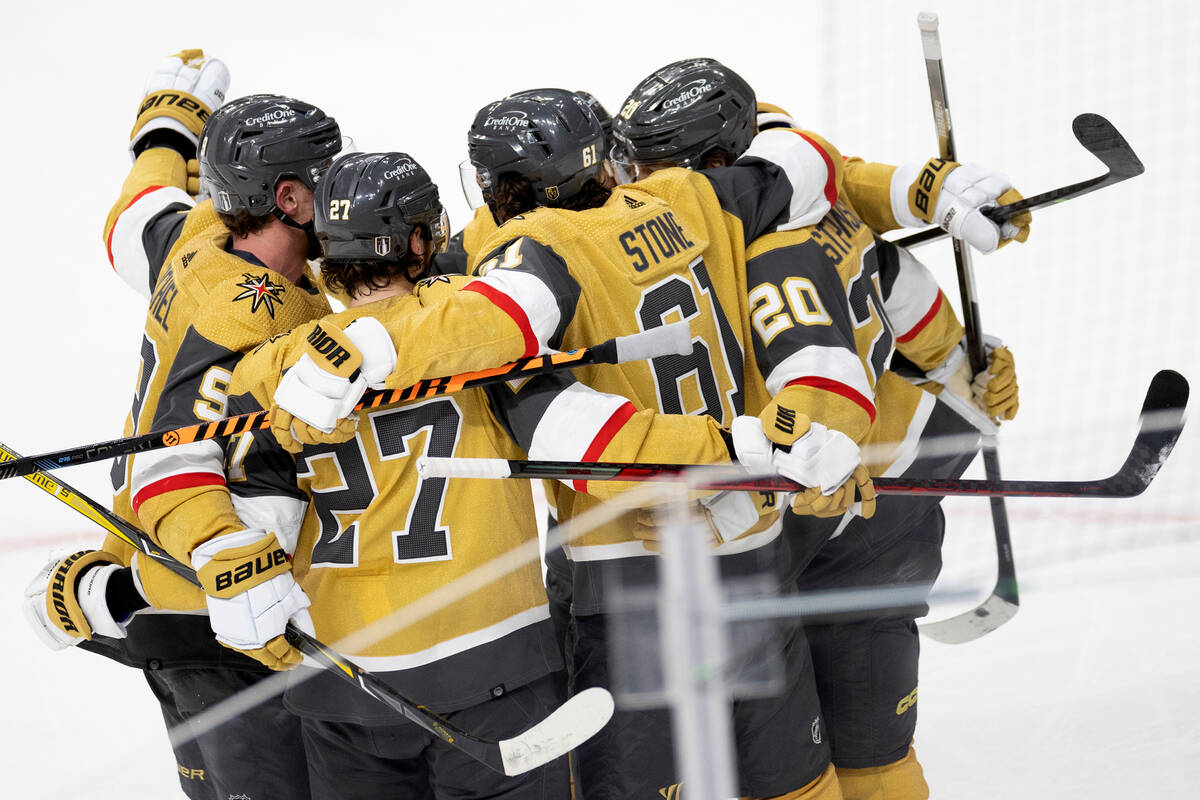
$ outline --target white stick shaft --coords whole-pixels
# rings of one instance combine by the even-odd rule
[[[506,460],[501,459],[473,458],[419,457],[417,463],[417,470],[421,478],[470,478],[503,479],[511,476],[511,470]]]
[[[616,343],[618,362],[622,363],[673,354],[688,355],[692,350],[692,342],[689,322],[676,322],[636,334],[617,338]]]

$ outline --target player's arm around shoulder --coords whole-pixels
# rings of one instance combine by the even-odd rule
[[[841,177],[841,156],[835,147],[816,133],[789,127],[772,127],[757,134],[746,151],[732,166],[706,170],[702,173],[711,182],[724,210],[741,219],[747,244],[771,229],[790,230],[813,224],[821,219],[837,201],[837,187]]]

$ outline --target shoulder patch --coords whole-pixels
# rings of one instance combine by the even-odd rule
[[[251,312],[256,313],[260,307],[264,307],[271,318],[275,317],[275,303],[282,303],[282,297],[286,289],[285,285],[273,282],[268,274],[264,273],[258,276],[248,272],[243,274],[243,281],[234,285],[245,290],[233,297],[234,302],[248,299],[251,303]]]
[[[445,283],[449,284],[451,282],[449,276],[443,275],[438,275],[436,276],[432,276],[422,279],[415,284],[415,288],[419,289],[429,287],[436,283]]]

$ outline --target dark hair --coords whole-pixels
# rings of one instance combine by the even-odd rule
[[[533,187],[529,179],[510,171],[501,175],[492,191],[489,206],[497,223],[501,224],[518,215],[532,211],[538,205]],[[573,211],[581,211],[602,206],[609,198],[611,190],[603,186],[596,179],[588,179],[576,194],[562,200],[557,207]]]
[[[327,287],[334,292],[341,290],[352,299],[376,290],[385,288],[398,278],[413,284],[425,277],[432,262],[432,253],[425,265],[416,254],[409,252],[403,260],[398,262],[368,261],[333,261],[322,259],[321,275]],[[423,240],[428,244],[432,239],[425,225],[421,224],[417,226]]]
[[[243,209],[232,215],[218,212],[219,219],[231,232],[236,237],[243,238],[260,231],[265,228],[274,217],[269,215],[259,216],[252,216],[249,211]]]

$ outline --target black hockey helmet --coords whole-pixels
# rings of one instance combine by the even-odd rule
[[[678,61],[657,70],[638,84],[626,100],[613,123],[613,145],[611,157],[616,164],[669,164],[698,170],[704,154],[718,146],[737,158],[748,148],[756,130],[756,96],[750,85],[738,74],[714,59],[696,58]]]
[[[489,200],[496,181],[505,173],[514,173],[529,180],[539,205],[556,206],[579,192],[586,181],[600,176],[604,154],[604,134],[599,120],[586,101],[576,93],[561,89],[548,88],[520,92],[485,106],[478,113],[468,133],[468,161],[474,175],[463,175],[465,189],[477,179],[485,200]]]
[[[337,122],[313,105],[285,96],[261,94],[235,99],[213,112],[202,131],[199,146],[200,181],[202,190],[210,196],[218,213],[234,214],[243,210],[256,217],[275,212],[275,187],[282,178],[296,178],[314,190],[320,174],[342,150],[343,142]]]
[[[596,97],[587,91],[578,90],[574,93],[582,98],[596,117],[600,123],[605,140],[605,148],[602,153],[606,152],[611,140],[611,135],[613,124],[612,116]]]
[[[420,224],[426,227],[433,242],[434,253],[443,251],[449,238],[449,224],[436,186],[422,167],[406,153],[353,153],[337,159],[320,180],[314,198],[314,226],[326,261],[400,263],[407,257],[411,232]]]

